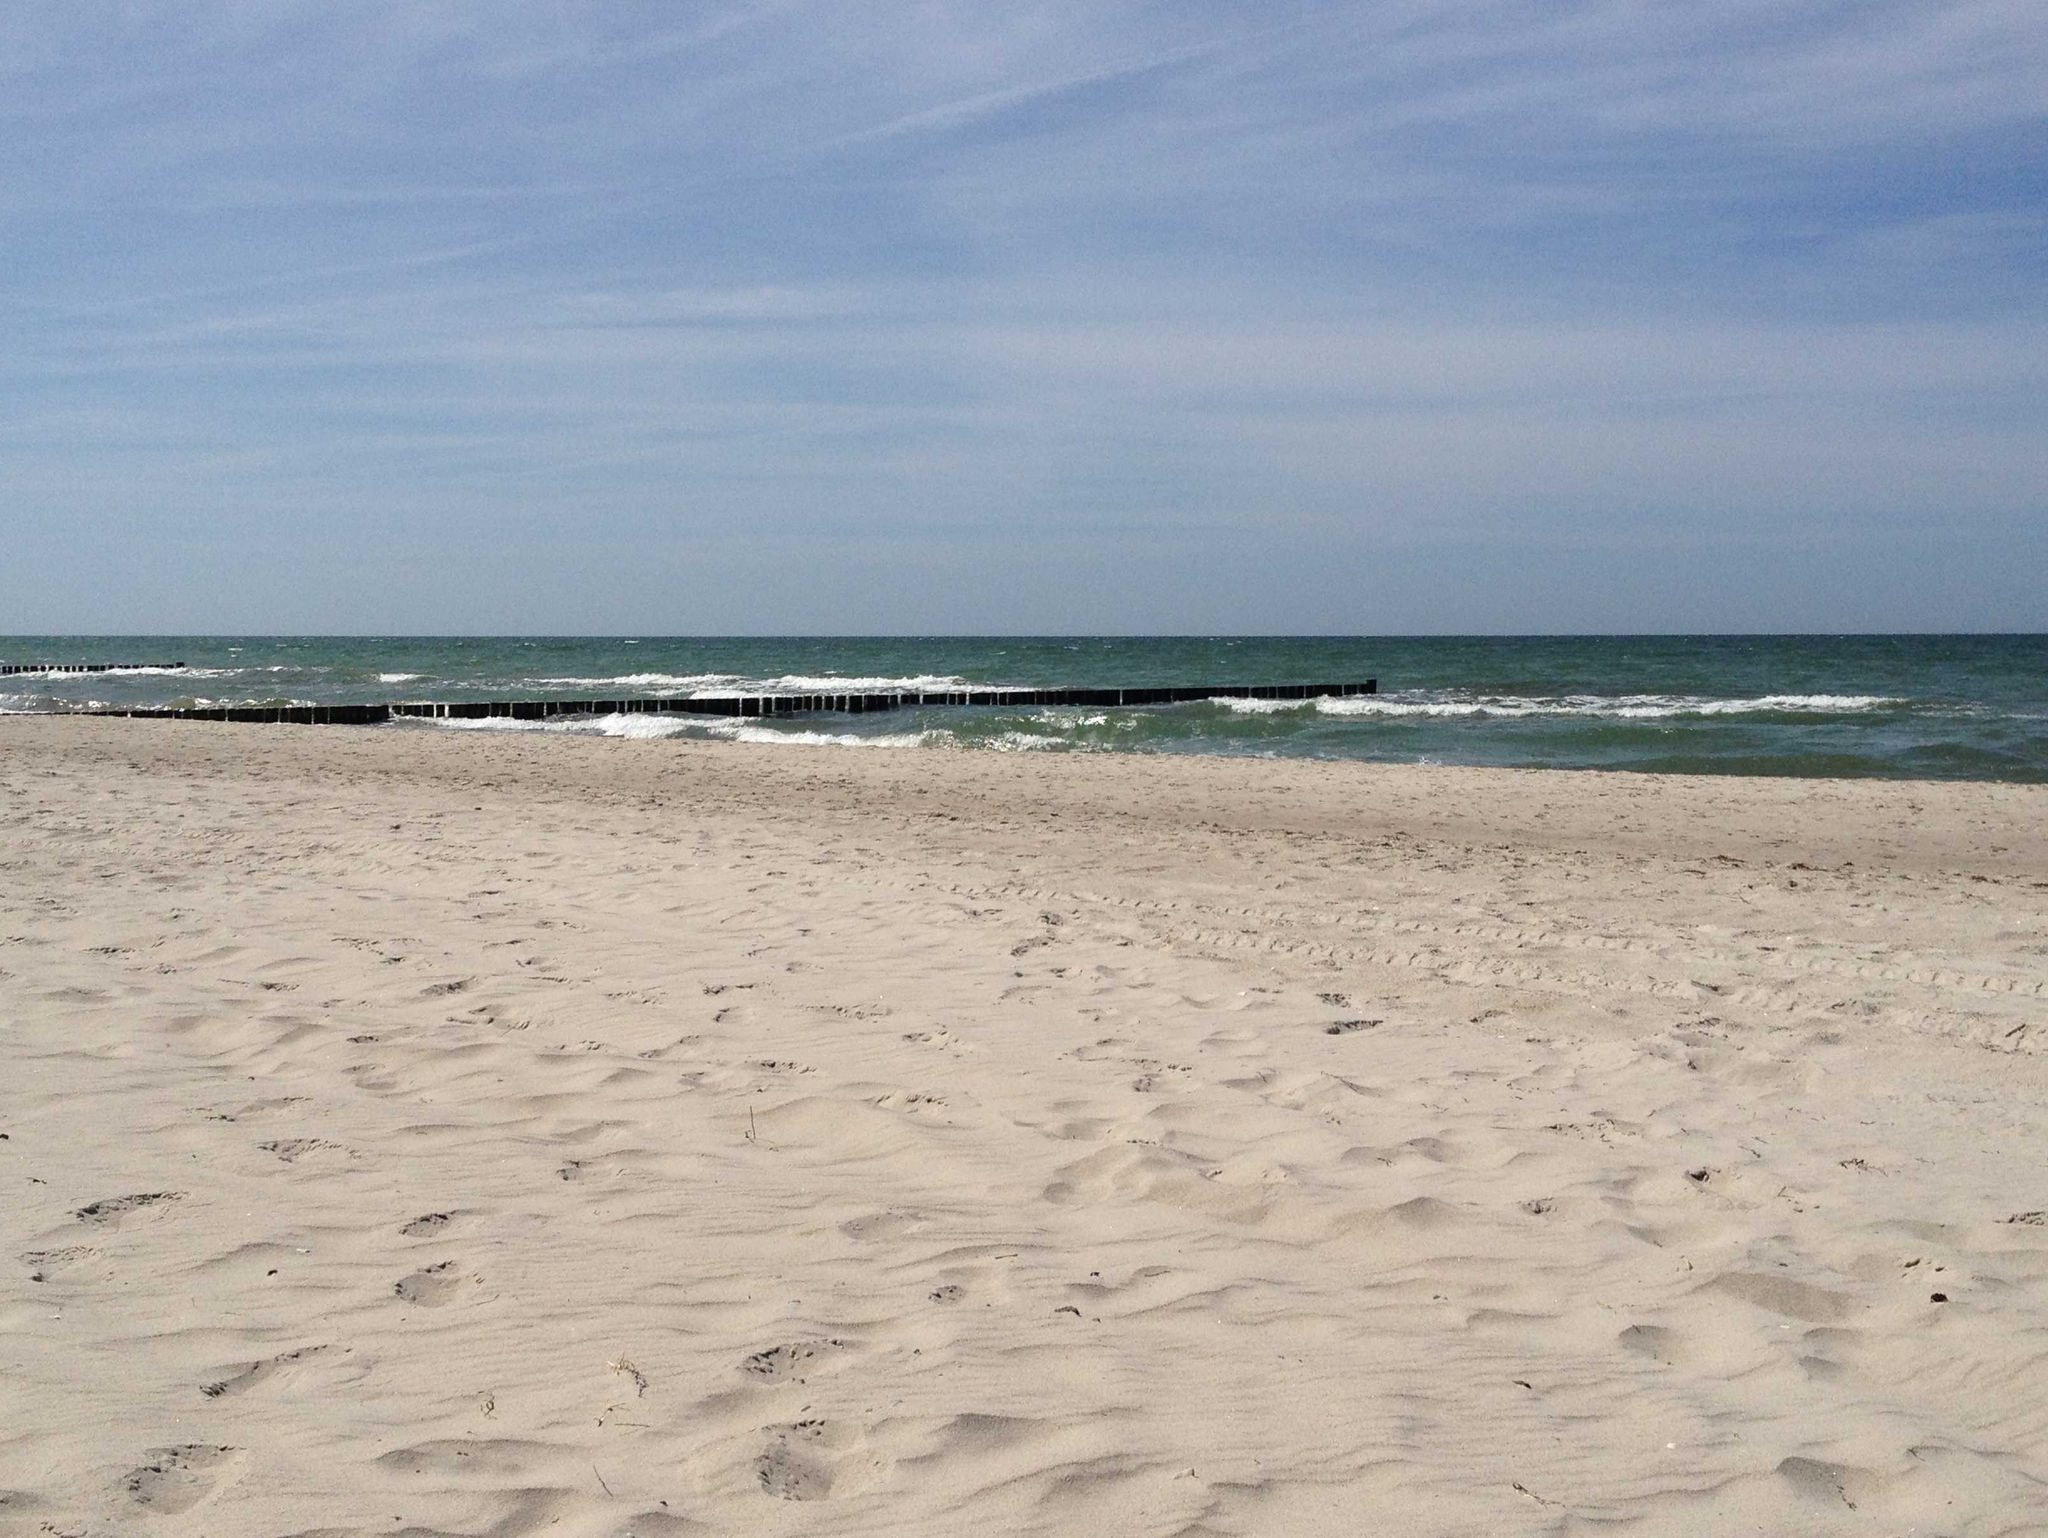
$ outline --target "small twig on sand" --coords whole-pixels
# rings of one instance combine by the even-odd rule
[[[592,1467],[593,1474],[607,1497],[616,1498],[594,1463]]]

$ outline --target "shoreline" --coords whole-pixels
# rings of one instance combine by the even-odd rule
[[[0,723],[0,1042],[10,1087],[0,1169],[17,1193],[1,1300],[22,1365],[1,1384],[0,1518],[235,1538],[285,1530],[577,1533],[1278,1532],[1552,1533],[1595,1522],[1660,1531],[2011,1531],[2048,1518],[2048,1226],[2038,1174],[2048,1150],[2048,787],[1990,782],[1778,779],[1137,754],[855,753],[797,746],[15,717]]]
[[[1843,848],[1874,835],[1884,851],[1954,849],[1986,868],[2018,875],[2047,868],[2048,786],[2019,781],[1676,773],[1619,768],[1534,765],[1496,766],[1173,752],[1014,753],[968,746],[848,752],[842,745],[672,738],[647,739],[523,730],[481,732],[406,726],[387,730],[248,723],[131,722],[123,718],[27,714],[0,718],[0,754],[10,747],[8,732],[28,723],[32,745],[109,754],[132,764],[172,763],[223,772],[278,756],[257,752],[274,736],[294,761],[303,747],[338,745],[342,752],[305,756],[308,770],[327,760],[384,776],[470,774],[490,755],[528,772],[559,751],[563,763],[608,762],[614,771],[596,792],[646,801],[666,792],[664,771],[688,771],[703,784],[737,792],[753,787],[779,763],[837,770],[832,779],[894,793],[913,783],[924,797],[963,787],[980,796],[1007,779],[1042,796],[1058,785],[1112,797],[1124,777],[1138,774],[1183,794],[1208,792],[1212,814],[1259,800],[1268,819],[1277,800],[1294,815],[1279,825],[1298,831],[1330,830],[1399,816],[1450,835],[1554,840],[1560,816],[1584,839],[1613,838],[1636,849],[1713,847],[1729,836],[1762,853],[1772,841],[1800,840],[1809,854]],[[1708,830],[1698,818],[1751,803],[1781,811],[1817,800],[1827,811],[1859,817],[1851,827],[1812,820],[1757,840],[1740,827]],[[1652,830],[1602,824],[1593,813],[1646,799],[1674,819]],[[1539,817],[1518,822],[1482,811],[1482,802],[1531,799]],[[1355,801],[1332,807],[1322,797],[1369,790],[1393,797],[1386,807]],[[1995,840],[1968,831],[1981,818],[2012,825]],[[1142,802],[1113,808],[1116,816],[1153,819],[1159,810]],[[1431,793],[1456,789],[1460,801],[1447,808]],[[816,776],[799,775],[796,784],[812,791]]]
[[[1137,756],[1382,767],[1637,774],[1660,778],[1718,780],[1868,781],[1887,784],[2048,786],[2048,769],[2013,755],[2002,773],[1904,774],[1889,766],[1883,754],[1803,752],[1782,746],[1736,754],[1673,743],[1667,752],[1609,761],[1575,758],[1485,762],[1423,751],[1388,757],[1341,751],[1203,746],[1202,735],[1092,740],[1058,736],[1075,722],[1043,719],[1046,712],[1086,710],[1085,706],[1032,705],[1017,728],[976,735],[948,716],[975,691],[955,691],[926,705],[901,704],[897,695],[713,695],[681,703],[657,698],[374,704],[360,703],[166,706],[138,704],[46,709],[0,708],[0,721],[128,720],[232,726],[426,729],[657,741],[674,744],[960,750],[1055,756]],[[1254,704],[1289,709],[1325,703],[1342,713],[1361,700],[1399,713],[1411,707],[1373,695],[1255,700],[1205,689],[1196,704]],[[1101,708],[1147,718],[1151,701]],[[833,709],[834,700],[854,702],[843,712]],[[1849,763],[1861,764],[1861,772],[1839,772]],[[1009,691],[1020,694],[1092,691]]]

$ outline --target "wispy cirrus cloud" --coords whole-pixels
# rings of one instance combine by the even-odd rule
[[[1613,572],[1615,605],[1555,624],[1627,623],[1629,574],[1643,550],[1779,540],[1793,565],[1897,554],[1899,615],[1937,523],[1942,592],[2003,591],[2002,624],[2048,619],[2005,580],[2015,552],[2041,549],[2048,421],[2048,29],[2010,0],[1783,6],[1301,4],[1257,13],[1219,4],[875,5],[561,6],[200,1],[176,13],[19,9],[0,20],[0,216],[10,233],[0,304],[0,526],[36,559],[0,577],[0,600],[52,627],[111,623],[105,604],[142,605],[174,624],[183,540],[238,539],[285,569],[354,527],[459,564],[486,538],[559,574],[577,546],[667,540],[621,623],[655,629],[678,581],[739,629],[755,624],[731,563],[693,575],[688,552],[755,541],[836,604],[834,574],[924,543],[933,572],[966,570],[938,547],[1006,550],[1017,626],[1077,567],[1049,548],[1113,547],[1201,573],[1217,550],[1264,542],[1266,562],[1233,560],[1231,612],[1298,625],[1301,565],[1334,551],[1494,542]],[[1466,588],[1448,558],[1406,621],[1482,629],[1499,588]],[[122,591],[90,578],[67,523],[166,551]],[[1057,610],[1142,627],[1131,588],[1105,577]],[[538,579],[506,604],[558,603],[559,584]]]

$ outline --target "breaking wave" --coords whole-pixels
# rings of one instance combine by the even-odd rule
[[[973,683],[957,675],[926,674],[903,676],[795,675],[756,677],[727,673],[678,674],[646,672],[610,676],[539,677],[529,682],[542,688],[631,688],[712,698],[741,694],[798,693],[931,692],[995,686]]]
[[[648,741],[682,738],[790,745],[881,747],[916,747],[951,740],[945,732],[922,730],[907,732],[829,732],[797,727],[781,727],[760,722],[652,713],[569,715],[534,721],[499,717],[471,719],[411,718],[398,725],[465,731],[547,733]]]
[[[1285,700],[1219,698],[1209,702],[1242,715],[1267,715],[1293,711],[1309,711],[1336,717],[1520,718],[1550,716],[1639,720],[1721,716],[1850,715],[1903,707],[1911,702],[1891,697],[1867,695],[1783,694],[1734,699],[1650,695],[1529,697],[1525,696],[1423,696],[1382,695]]]

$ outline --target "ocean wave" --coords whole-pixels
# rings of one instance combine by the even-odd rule
[[[1272,699],[1217,696],[1202,702],[1241,715],[1265,715],[1286,712],[1306,712],[1314,709],[1325,700],[1335,697],[1315,697],[1303,699]]]
[[[548,725],[555,730],[627,740],[659,740],[688,734],[688,724],[679,718],[644,714],[615,714],[583,719],[572,718]]]
[[[1412,698],[1382,695],[1283,700],[1220,698],[1210,702],[1238,714],[1257,715],[1299,711],[1337,717],[1429,718],[1485,717],[1490,718],[1568,717],[1618,719],[1656,719],[1753,715],[1851,715],[1902,707],[1912,702],[1894,697],[1866,695],[1782,694],[1730,699],[1659,695],[1527,697],[1503,696]]]
[[[54,701],[48,696],[22,694],[0,694],[0,714],[15,715],[60,715],[109,708],[109,702],[97,699]]]
[[[419,680],[424,675],[414,672],[387,672],[378,674],[379,681],[386,684],[407,682]]]
[[[682,675],[654,672],[643,672],[623,675],[603,676],[538,677],[528,680],[495,683],[491,686],[515,692],[529,684],[538,687],[570,687],[587,688],[620,687],[681,692],[710,687],[729,686],[744,682],[739,675],[716,673]]]
[[[972,684],[956,675],[870,676],[832,675],[788,675],[761,677],[727,673],[678,674],[644,672],[600,677],[538,677],[524,682],[542,688],[632,688],[691,694],[695,697],[714,698],[743,694],[796,693],[933,692],[992,686]],[[525,685],[516,682],[498,685],[514,691]]]
[[[927,675],[908,676],[784,675],[771,678],[729,680],[726,685],[698,690],[700,697],[720,697],[735,693],[846,693],[935,692],[998,687],[993,685],[974,684],[956,675]]]
[[[822,732],[808,729],[784,729],[747,723],[714,720],[703,725],[701,732],[703,736],[739,742],[787,745],[834,746],[873,748],[911,748],[924,746],[934,741],[951,741],[950,734],[927,731],[867,734]]]
[[[504,731],[508,732],[559,731],[568,729],[560,719],[534,720],[518,720],[502,717],[463,719],[448,718],[401,717],[389,724],[401,729],[424,729],[490,732]]]
[[[948,735],[929,731],[871,734],[837,733],[701,717],[638,712],[597,715],[567,715],[538,720],[516,720],[502,717],[469,719],[414,718],[427,727],[472,731],[537,732],[637,740],[691,739],[802,745],[876,747],[918,747]]]
[[[595,716],[585,714],[523,720],[506,717],[454,718],[401,717],[391,724],[403,729],[419,728],[471,732],[550,733],[654,738],[681,734],[682,718],[656,715],[615,715]]]
[[[303,707],[321,703],[310,698],[274,696],[259,697],[250,696],[220,697],[195,696],[172,702],[168,708],[186,709]]]
[[[1766,695],[1750,699],[1667,702],[1652,698],[1639,705],[1631,703],[1623,710],[1640,709],[1646,713],[1698,714],[1703,715],[1773,713],[1822,714],[1850,714],[1911,705],[1910,699],[1881,696],[1810,694]]]

